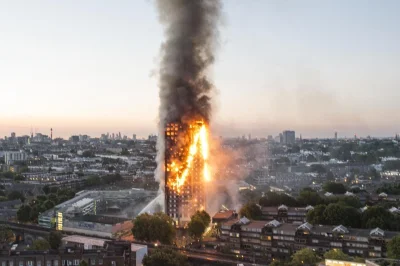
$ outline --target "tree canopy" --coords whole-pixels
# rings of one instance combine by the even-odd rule
[[[54,249],[58,249],[60,247],[62,238],[62,234],[60,232],[56,231],[52,231],[49,235],[49,243],[51,248]]]
[[[324,191],[329,192],[335,194],[344,194],[346,192],[346,188],[343,184],[339,183],[331,182],[326,182],[323,187]]]
[[[267,192],[265,196],[260,199],[259,204],[264,207],[269,206],[278,206],[282,204],[283,204],[290,207],[294,207],[299,206],[299,202],[294,198],[283,193],[279,194],[280,193],[271,192]]]
[[[384,230],[390,229],[390,225],[393,218],[391,213],[387,210],[382,207],[378,206],[373,206],[364,211],[361,216],[361,224],[363,228],[374,228],[378,227]]]
[[[9,200],[15,200],[19,199],[23,202],[25,199],[25,198],[21,192],[17,191],[12,191],[7,195],[9,196],[7,196]]]
[[[187,257],[184,255],[174,250],[170,249],[160,248],[162,249],[156,249],[149,254],[144,257],[143,262],[143,266],[161,266],[159,265],[168,266],[188,266]]]
[[[326,205],[316,205],[313,210],[311,210],[308,212],[306,217],[308,222],[314,224],[325,224],[324,214],[325,208],[326,210]]]
[[[140,215],[135,218],[133,222],[133,226],[132,231],[134,238],[138,240],[151,242],[155,242],[159,241],[163,244],[172,244],[175,234],[174,222],[169,216],[164,213],[159,212],[153,215],[146,213]]]
[[[54,188],[45,190],[48,192],[46,195],[39,195],[34,199],[33,199],[27,204],[21,206],[17,212],[17,217],[18,221],[23,222],[37,222],[38,217],[39,213],[43,212],[52,208],[56,205],[72,198],[75,196],[75,192],[69,189],[61,189]]]
[[[80,266],[88,266],[88,263],[84,260],[82,260],[79,265]]]
[[[211,219],[209,215],[206,211],[202,210],[203,211],[196,211],[196,213],[191,217],[191,221],[188,224],[188,232],[190,236],[196,239],[201,239],[206,229],[210,223]]]
[[[239,212],[240,216],[244,216],[248,218],[249,219],[256,220],[261,219],[262,213],[260,208],[254,203],[250,203],[243,205]]]
[[[309,248],[305,248],[296,252],[292,257],[291,265],[295,266],[310,265],[314,265],[321,260],[316,254],[314,251]]]
[[[11,242],[14,238],[14,235],[11,229],[7,226],[1,225],[0,228],[0,243],[7,243]]]
[[[22,222],[26,222],[30,221],[30,215],[32,208],[28,205],[23,205],[18,209],[17,213],[17,217],[18,221]]]
[[[300,205],[307,206],[305,205],[310,205],[314,206],[323,203],[323,200],[317,192],[311,189],[305,188],[307,189],[302,189],[297,199]]]
[[[352,258],[346,254],[340,249],[332,249],[323,254],[325,259],[339,260],[348,261],[352,260]]]
[[[392,238],[389,242],[387,246],[387,254],[389,258],[396,259],[400,259],[400,236],[395,236],[397,237]]]
[[[30,248],[30,250],[41,250],[45,251],[50,249],[51,248],[50,245],[48,241],[44,239],[38,239],[36,240],[35,240]]]

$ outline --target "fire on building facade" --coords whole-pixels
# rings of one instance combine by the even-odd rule
[[[207,156],[208,148],[206,126],[201,120],[190,124],[176,123],[167,123],[165,134],[165,212],[172,218],[179,223],[188,221],[195,211],[205,209],[206,205],[205,187],[208,176]]]

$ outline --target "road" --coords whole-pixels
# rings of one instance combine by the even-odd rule
[[[249,266],[264,266],[267,264],[254,264],[247,262],[243,262],[239,260],[234,260],[223,258],[224,257],[208,254],[199,254],[191,252],[183,251],[181,252],[190,258],[198,259],[206,261],[214,262],[218,262],[229,263],[233,265],[244,264],[242,265]]]

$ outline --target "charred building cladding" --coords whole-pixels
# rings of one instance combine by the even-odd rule
[[[203,122],[199,121],[190,125],[179,123],[169,123],[166,128],[165,135],[165,203],[166,213],[178,222],[189,220],[191,215],[197,210],[206,209],[205,187],[206,163],[204,153],[198,152],[204,144],[200,136],[201,129],[205,127]]]

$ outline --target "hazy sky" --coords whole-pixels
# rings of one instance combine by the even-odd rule
[[[400,1],[336,0],[328,1],[312,0],[226,0],[217,61],[212,73],[217,90],[213,128],[215,134],[228,135],[251,134],[255,136],[274,135],[285,129],[293,129],[305,136],[333,136],[333,131],[338,131],[340,136],[364,135],[385,136],[400,132],[400,15]],[[133,133],[143,136],[156,131],[158,104],[158,92],[156,71],[160,45],[163,39],[163,33],[153,2],[149,0],[56,0],[0,0],[0,136],[9,135],[12,130],[20,134],[29,134],[31,127],[47,134],[52,126],[55,136],[68,136],[74,133],[86,133],[95,137],[104,132],[120,132],[129,136]]]

